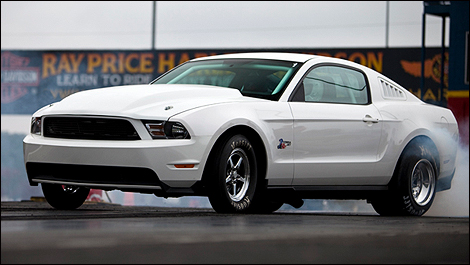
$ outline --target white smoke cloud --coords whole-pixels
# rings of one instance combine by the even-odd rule
[[[451,185],[451,189],[437,193],[431,208],[423,216],[446,217],[469,217],[469,145],[465,146],[460,146],[457,153],[456,166],[456,171]]]

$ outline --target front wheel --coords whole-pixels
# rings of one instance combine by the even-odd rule
[[[391,191],[389,192],[388,196],[372,200],[372,205],[377,212],[382,215],[402,215],[421,216],[430,208],[435,196],[436,190],[436,181],[437,177],[436,162],[433,149],[426,145],[422,144],[414,144],[405,150],[403,156],[397,166],[395,179],[392,183]]]
[[[256,191],[257,179],[257,168],[255,152],[253,147],[248,139],[242,135],[235,135],[227,140],[219,149],[214,160],[211,165],[211,173],[207,183],[209,200],[214,210],[220,213],[224,213],[247,212],[252,203]]]
[[[53,184],[45,183],[41,183],[42,190],[46,200],[51,206],[57,209],[66,210],[70,210],[75,209],[81,206],[85,201],[90,191],[89,188],[67,185]]]

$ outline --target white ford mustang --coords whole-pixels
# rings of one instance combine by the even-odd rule
[[[59,102],[44,107],[33,114],[30,134],[24,138],[24,159],[30,185],[41,185],[46,200],[56,209],[75,209],[83,204],[91,188],[148,193],[163,197],[207,196],[216,212],[265,213],[276,211],[285,203],[299,208],[305,199],[367,199],[380,215],[422,215],[430,208],[436,192],[449,189],[455,170],[455,161],[459,136],[456,120],[450,110],[423,102],[398,84],[374,70],[346,60],[303,54],[275,53],[242,53],[193,59],[171,70],[147,85],[135,85],[95,89],[73,94]]]

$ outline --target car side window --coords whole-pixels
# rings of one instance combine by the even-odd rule
[[[320,66],[314,68],[305,76],[292,100],[295,101],[299,101],[325,103],[365,104],[369,103],[367,88],[367,82],[363,73],[352,69],[336,66]]]

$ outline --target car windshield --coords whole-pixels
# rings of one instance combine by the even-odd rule
[[[245,96],[261,98],[272,100],[278,100],[290,80],[301,64],[300,63],[274,60],[250,59],[238,59],[218,60],[214,60],[187,62],[175,68],[154,80],[150,84],[194,84],[209,85],[237,89]]]

